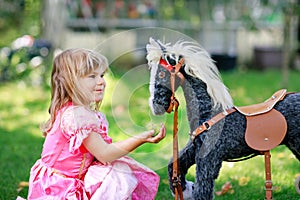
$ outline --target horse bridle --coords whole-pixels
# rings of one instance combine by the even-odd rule
[[[175,80],[177,75],[180,79],[181,86],[184,80],[184,77],[180,70],[184,63],[184,58],[181,58],[176,65],[172,65],[162,58],[161,57],[159,64],[170,72],[170,80],[172,95],[170,98],[170,104],[167,110],[168,114],[174,111],[173,132],[173,163],[172,184],[173,188],[174,186],[175,192],[175,200],[178,200],[178,195],[180,198],[180,200],[183,200],[183,196],[181,184],[180,179],[180,174],[178,156],[178,134],[177,136],[178,130],[178,113],[179,101],[176,99],[175,94]]]
[[[167,110],[168,113],[172,113],[174,106],[175,108],[177,103],[179,106],[179,103],[175,97],[175,79],[177,75],[180,79],[180,85],[182,85],[185,79],[183,75],[180,71],[180,70],[184,63],[184,58],[181,58],[175,66],[174,64],[174,66],[170,64],[165,60],[162,58],[161,57],[159,64],[163,67],[168,71],[170,72],[170,80],[172,95],[170,99],[170,104]]]

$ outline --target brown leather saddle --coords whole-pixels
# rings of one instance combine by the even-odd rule
[[[273,190],[271,174],[271,159],[270,150],[281,144],[281,143],[285,136],[287,131],[287,123],[284,116],[281,113],[274,109],[274,107],[279,101],[283,100],[287,93],[285,88],[274,93],[269,99],[262,103],[248,106],[240,107],[235,107],[236,110],[246,116],[247,126],[245,136],[245,140],[248,146],[263,153],[265,158],[265,177],[266,175],[265,186],[266,194],[265,199],[268,200],[274,199],[272,197],[272,190]]]
[[[246,116],[247,126],[245,136],[246,143],[252,148],[256,150],[263,151],[267,151],[272,149],[279,145],[285,137],[287,129],[287,125],[286,121],[284,117],[281,113],[274,109],[273,109],[276,104],[283,99],[287,93],[285,88],[274,93],[269,99],[262,103],[241,107],[234,107],[237,111]]]

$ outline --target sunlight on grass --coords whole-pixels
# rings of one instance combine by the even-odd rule
[[[47,120],[47,113],[45,112],[46,108],[36,103],[41,102],[48,102],[48,98],[42,89],[38,87],[34,88],[28,88],[22,84],[18,84],[14,85],[8,84],[9,85],[2,86],[0,92],[0,96],[4,98],[1,101],[1,116],[0,114],[1,119],[0,121],[1,127],[7,129],[8,131],[12,131],[22,126],[28,126],[28,124],[34,124],[38,125]],[[35,135],[41,135],[41,133],[36,131],[33,128],[30,132]],[[13,121],[14,123],[10,123]]]
[[[280,71],[274,71],[270,70],[270,71],[261,72],[251,71],[240,72],[236,71],[232,72],[227,72],[222,74],[222,77],[226,86],[227,86],[232,97],[234,101],[235,105],[240,106],[248,105],[262,102],[269,98],[272,94],[278,90],[283,88],[282,85],[282,76]],[[290,92],[296,91],[300,91],[300,71],[290,71],[289,76],[289,83],[286,89]]]

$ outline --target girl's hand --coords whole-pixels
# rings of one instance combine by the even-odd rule
[[[161,141],[161,140],[165,138],[166,134],[166,129],[164,124],[162,123],[158,134],[155,133],[155,130],[151,130],[143,132],[141,135],[141,137],[145,139],[145,142],[152,143],[157,143]]]
[[[166,134],[166,130],[164,124],[161,124],[160,130],[158,134],[155,136],[152,135],[156,132],[153,130],[146,131],[136,136],[130,137],[128,139],[116,142],[110,144],[106,143],[102,137],[97,133],[93,132],[90,133],[87,138],[84,139],[83,143],[87,150],[97,158],[101,163],[111,162],[122,157],[123,156],[134,150],[138,147],[145,143],[157,143],[161,141],[165,136]]]

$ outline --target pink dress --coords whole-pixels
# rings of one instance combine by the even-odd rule
[[[98,133],[107,143],[111,143],[112,139],[107,135],[108,125],[106,118],[101,112],[91,112],[83,107],[75,106],[69,104],[59,111],[53,127],[48,134],[45,140],[41,157],[34,165],[31,169],[29,184],[28,199],[51,200],[59,200],[66,199],[79,200],[84,199],[111,200],[136,199],[151,200],[155,198],[159,183],[159,176],[153,171],[132,159],[126,156],[109,163],[105,164],[94,160],[94,157],[85,148],[82,144],[83,141],[92,131]]]

